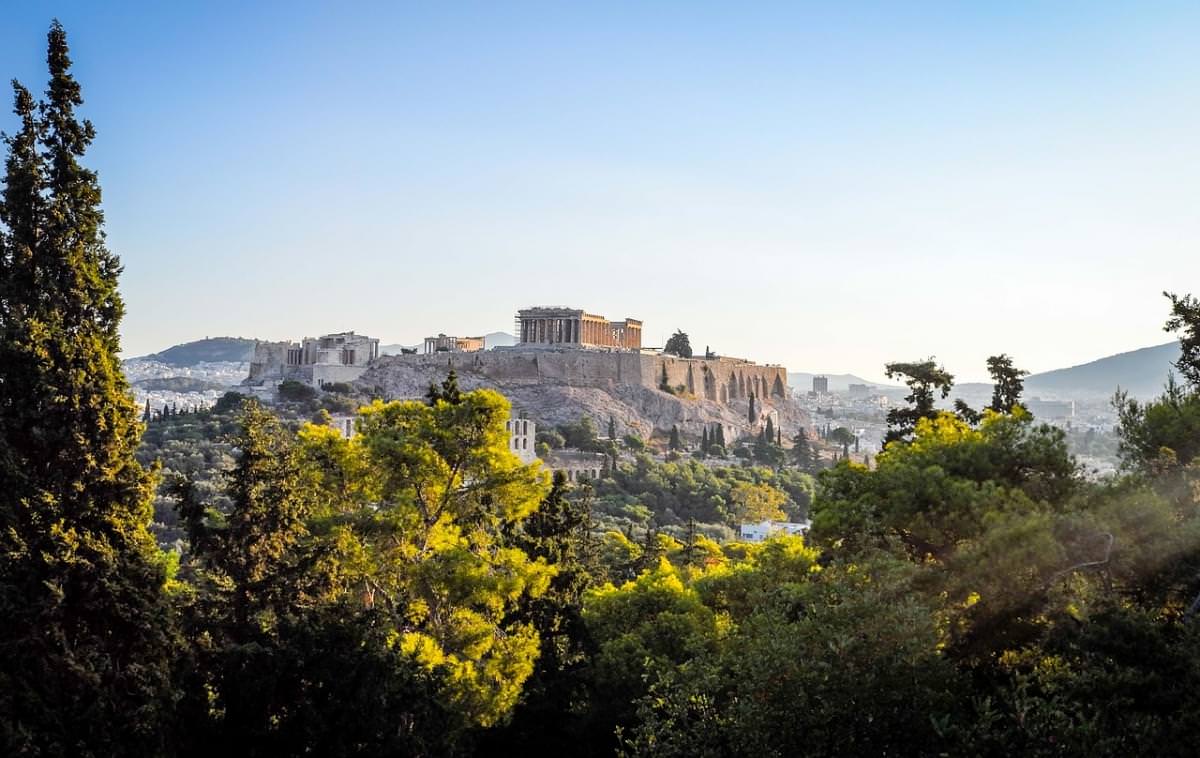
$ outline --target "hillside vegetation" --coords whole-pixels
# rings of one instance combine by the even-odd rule
[[[178,367],[192,366],[205,362],[247,362],[251,360],[256,342],[254,339],[227,337],[217,337],[183,343],[154,354],[143,356],[144,360],[151,360]]]

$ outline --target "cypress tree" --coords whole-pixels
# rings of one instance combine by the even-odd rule
[[[617,440],[616,432],[615,419],[610,415],[608,426],[608,436],[610,440]]]
[[[673,425],[670,433],[669,444],[669,450],[680,450],[682,447],[681,439],[677,425]]]
[[[775,443],[776,437],[775,429],[773,419],[769,416],[767,419],[765,430],[765,440],[769,443]]]
[[[45,101],[35,106],[28,90],[14,83],[19,132],[8,139],[0,223],[5,232],[0,262],[0,570],[0,753],[6,754],[126,755],[163,753],[164,713],[170,702],[169,663],[173,637],[164,588],[167,564],[149,532],[153,478],[134,459],[140,433],[137,410],[119,363],[119,324],[124,307],[116,286],[121,264],[105,246],[98,176],[79,162],[95,135],[91,123],[78,120],[74,109],[82,103],[80,87],[71,74],[65,30],[55,21],[48,35],[49,84]]]
[[[707,426],[702,428],[702,437],[700,450],[702,454],[707,455],[709,451],[709,436]]]
[[[754,394],[752,391],[749,396],[749,402],[748,419],[751,424],[757,423],[756,399]]]
[[[803,470],[810,470],[812,463],[810,447],[805,431],[802,427],[793,439],[792,455],[796,465]]]
[[[720,446],[724,449],[726,445],[725,435],[723,429],[723,424],[717,424],[717,441]]]

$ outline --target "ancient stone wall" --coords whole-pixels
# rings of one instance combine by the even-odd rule
[[[266,342],[260,341],[255,344],[253,356],[249,368],[249,380],[257,381],[272,377],[277,378],[282,375],[282,368],[286,363],[288,349],[297,345],[288,341],[279,342]]]
[[[513,347],[466,354],[443,353],[431,355],[386,356],[376,361],[375,366],[405,365],[427,369],[447,368],[478,373],[498,383],[511,384],[556,384],[612,390],[622,387],[659,388],[665,371],[667,384],[674,390],[683,386],[683,395],[728,404],[746,400],[752,392],[759,399],[782,399],[787,397],[787,375],[784,367],[757,364],[733,358],[682,358],[622,351],[532,348]]]

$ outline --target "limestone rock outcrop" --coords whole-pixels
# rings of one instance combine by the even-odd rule
[[[619,435],[633,433],[648,439],[665,435],[675,425],[687,438],[699,438],[705,425],[723,424],[728,441],[757,432],[770,416],[786,436],[809,421],[790,395],[785,368],[729,358],[681,358],[624,351],[516,347],[465,354],[382,356],[355,382],[359,389],[390,399],[423,397],[430,383],[440,383],[452,367],[462,389],[492,388],[508,397],[516,410],[546,427],[590,417],[602,432],[612,416]],[[754,395],[757,421],[749,421],[750,395]]]

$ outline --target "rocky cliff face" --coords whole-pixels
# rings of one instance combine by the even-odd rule
[[[756,432],[770,415],[788,438],[810,420],[789,397],[766,391],[766,397],[756,397],[757,423],[749,422],[749,397],[726,397],[723,401],[703,398],[685,389],[678,394],[667,393],[650,384],[656,364],[630,371],[630,360],[647,358],[626,353],[593,353],[587,356],[581,351],[516,350],[481,353],[442,354],[435,356],[391,356],[379,359],[355,384],[363,391],[378,393],[388,399],[423,397],[430,383],[442,381],[452,366],[463,389],[491,388],[507,396],[516,411],[547,427],[578,420],[582,416],[590,417],[602,434],[612,416],[619,435],[633,433],[648,439],[667,435],[673,425],[687,438],[699,439],[705,425],[724,424],[727,441]],[[768,388],[780,369],[741,362],[738,374],[762,376],[761,385]],[[679,359],[650,357],[668,364],[672,376],[687,371]],[[702,369],[703,359],[692,359],[693,371],[720,375],[716,367]]]

